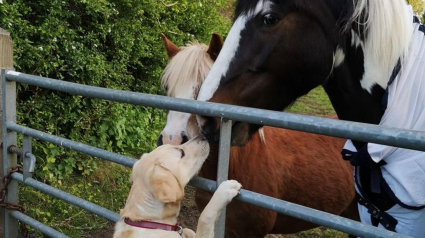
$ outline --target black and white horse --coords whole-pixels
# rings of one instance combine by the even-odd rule
[[[222,50],[202,87],[197,100],[225,103],[274,110],[283,110],[297,99],[319,85],[324,87],[340,119],[415,130],[425,130],[425,29],[414,16],[410,6],[403,0],[239,0],[236,4],[235,19]],[[359,194],[359,208],[364,222],[416,237],[425,237],[425,153],[375,144],[348,140],[343,155],[356,167],[356,188]],[[235,145],[244,145],[258,126],[235,122],[231,142]],[[219,129],[218,119],[198,117],[203,133],[215,139]]]

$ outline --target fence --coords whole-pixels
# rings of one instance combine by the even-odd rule
[[[7,71],[3,69],[1,73],[2,81],[2,167],[1,173],[6,174],[7,169],[16,165],[16,153],[21,152],[24,158],[23,173],[14,172],[11,176],[13,180],[9,185],[6,201],[17,204],[17,184],[20,183],[75,205],[100,216],[112,222],[116,222],[120,219],[118,214],[99,206],[35,180],[31,178],[33,161],[33,157],[31,153],[31,142],[32,138],[45,141],[67,148],[129,167],[135,163],[134,159],[36,130],[16,124],[16,83],[22,83],[48,89],[100,99],[145,106],[191,113],[222,118],[218,172],[217,182],[198,177],[194,178],[190,184],[196,187],[210,191],[215,191],[218,183],[227,179],[230,141],[230,135],[232,120],[292,129],[314,133],[353,139],[425,151],[425,133],[384,127],[380,126],[321,118],[235,106],[173,98],[156,95],[122,91],[83,85],[47,78],[20,73],[12,70]],[[362,224],[351,220],[248,191],[242,190],[240,194],[236,199],[245,202],[314,223],[358,236],[367,237],[407,237],[402,235]],[[68,237],[18,211],[5,210],[1,208],[1,225],[4,229],[0,237],[18,237],[18,220],[40,231],[47,236],[56,237]],[[23,151],[14,150],[11,146],[16,144],[17,132],[24,135]],[[224,218],[222,218],[217,227],[216,237],[224,237]]]

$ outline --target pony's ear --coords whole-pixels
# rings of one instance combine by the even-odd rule
[[[150,185],[151,191],[154,197],[159,201],[163,203],[172,203],[182,200],[184,195],[184,191],[174,175],[169,170],[157,165],[155,167],[150,180]]]
[[[223,41],[221,36],[219,34],[215,33],[213,33],[212,36],[209,46],[209,48],[207,52],[210,56],[213,61],[215,61],[217,58],[221,50],[223,45]]]
[[[176,55],[180,50],[179,47],[178,47],[163,34],[161,32],[161,37],[163,41],[164,46],[167,52],[168,58],[170,59]]]

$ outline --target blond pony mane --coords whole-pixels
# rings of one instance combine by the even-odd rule
[[[196,99],[199,89],[211,68],[213,64],[213,61],[207,52],[209,46],[195,42],[182,47],[181,49],[169,62],[164,71],[161,82],[161,86],[166,90],[167,96],[191,99]]]
[[[408,10],[405,0],[353,0],[355,8],[349,24],[361,24],[366,30],[366,36],[364,48],[365,56],[365,66],[370,65],[375,68],[370,70],[376,72],[369,75],[365,71],[365,77],[376,78],[379,74],[379,79],[372,80],[382,87],[386,89],[388,80],[394,67],[399,59],[403,60],[403,58],[407,55],[412,33],[413,32],[412,17]]]

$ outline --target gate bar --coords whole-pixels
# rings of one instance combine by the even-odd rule
[[[281,200],[246,190],[241,189],[239,195],[235,197],[235,199],[247,203],[293,217],[337,230],[360,237],[392,238],[411,238],[411,237],[388,231],[384,229],[366,225],[359,222],[310,208]],[[191,180],[189,184],[210,192],[214,192],[217,188],[216,182],[214,181],[199,177],[196,177]]]
[[[77,142],[71,140],[56,136],[40,131],[10,122],[6,122],[7,129],[33,137],[41,140],[46,141],[59,146],[77,151],[86,154],[103,159],[119,164],[126,166],[131,168],[136,161],[136,159],[121,155],[101,149],[81,143]]]
[[[163,109],[180,111],[189,113],[214,117],[222,117],[236,121],[242,121],[256,124],[260,124],[325,135],[381,144],[410,149],[425,151],[425,132],[393,128],[362,123],[310,116],[252,108],[192,100],[166,97],[167,96],[154,95],[110,89],[79,84],[21,73],[14,71],[6,71],[6,78],[10,80],[18,82],[64,92],[95,98],[108,100]]]
[[[219,147],[219,152],[216,182],[217,186],[228,179],[229,170],[229,166],[231,139],[232,120],[228,120],[224,118],[221,118],[220,134]],[[220,214],[218,219],[216,223],[215,232],[215,238],[224,238],[225,236],[226,206]]]
[[[309,116],[303,116],[286,113],[240,107],[234,106],[180,99],[171,99],[167,97],[154,95],[150,95],[139,93],[130,93],[125,91],[108,89],[90,86],[85,86],[63,81],[23,74],[13,71],[8,71],[7,78],[18,82],[25,83],[51,89],[90,97],[165,109],[171,109],[186,112],[210,116],[224,117],[239,121],[244,121],[256,124],[261,124],[322,134],[355,139],[363,141],[369,141],[382,144],[425,151],[425,133],[407,130],[395,129],[361,123],[347,122]],[[328,220],[333,220],[332,215],[326,219],[309,216],[308,212],[319,213],[315,214],[324,217],[329,216],[329,214],[317,211],[307,211],[300,212],[288,207],[293,204],[264,196],[259,194],[260,198],[272,199],[273,205],[262,204],[263,201],[258,201],[263,208],[269,206],[274,210],[297,217],[305,216],[305,220],[312,221],[317,218],[319,225],[325,224],[333,229],[336,225],[328,224]],[[370,235],[374,237],[405,237],[398,234],[386,233],[385,236]],[[365,227],[366,232],[374,229],[384,233],[387,231],[372,227]],[[244,190],[238,199],[243,200],[245,194],[253,194]],[[288,208],[275,208],[276,204],[283,205],[279,203],[287,204]],[[247,197],[247,201],[253,202],[255,199]],[[350,228],[343,224],[343,229],[350,230]],[[301,206],[296,209],[302,211]],[[357,234],[360,232],[347,232]],[[343,219],[335,216],[338,220]],[[354,222],[348,220],[349,224]],[[249,111],[249,117],[246,116]],[[369,135],[371,139],[367,138]]]
[[[252,204],[259,202],[261,207],[302,219],[302,220],[313,221],[319,225],[326,226],[348,233],[360,236],[364,236],[347,224],[359,225],[365,232],[365,234],[379,234],[375,237],[407,237],[405,236],[394,236],[393,234],[389,234],[381,229],[365,226],[360,223],[354,223],[350,220],[326,213],[318,211],[314,211],[313,213],[319,213],[318,217],[311,217],[311,211],[307,208],[294,204],[276,199],[266,196],[242,190],[241,195],[236,197],[236,199]],[[86,145],[51,135],[29,128],[24,127],[13,123],[7,123],[8,128],[15,131],[29,135],[35,138],[39,138],[58,145],[62,145],[72,149],[79,149],[80,152],[84,152],[83,148],[88,147],[92,147]],[[131,168],[136,160],[134,159],[99,149],[95,149],[99,154],[91,154],[94,156],[105,157],[100,153],[107,152],[110,160]],[[211,192],[215,191],[217,187],[217,182],[198,177],[194,177],[189,184]],[[11,177],[21,182],[22,182],[22,175],[14,173]],[[116,217],[108,220],[115,222],[119,219],[118,214],[115,214]],[[25,181],[31,183],[34,181],[41,184],[43,184],[32,179],[28,179]],[[122,161],[116,162],[115,157],[122,159]],[[272,202],[273,205],[266,204],[267,201]],[[333,224],[328,221],[333,220],[337,224]],[[47,192],[51,187],[46,185],[42,185],[48,187]],[[285,207],[281,209],[279,206]],[[30,183],[29,185],[33,187]]]
[[[20,212],[16,211],[11,211],[11,216],[24,223],[30,226],[46,235],[50,237],[59,238],[69,238],[69,237],[58,231],[34,219]]]
[[[22,173],[13,173],[11,177],[19,182],[29,186],[42,192],[50,195],[74,205],[90,212],[108,220],[112,222],[117,222],[120,218],[118,214],[100,206],[70,194],[56,188],[50,186],[38,181],[31,178],[27,178],[24,182]]]

